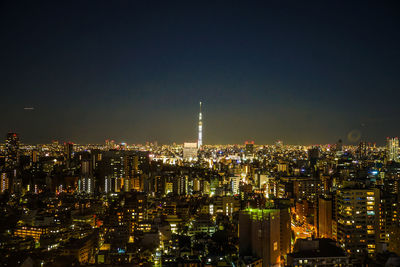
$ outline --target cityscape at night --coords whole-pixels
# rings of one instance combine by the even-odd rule
[[[0,112],[0,266],[21,267],[117,266],[238,267],[309,267],[313,266],[352,267],[400,266],[400,137],[400,74],[400,4],[395,1],[135,1],[5,1],[0,4],[0,87],[2,91]]]

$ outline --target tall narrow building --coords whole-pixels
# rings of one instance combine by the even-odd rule
[[[377,188],[359,188],[355,187],[341,188],[336,192],[337,243],[355,259],[362,260],[365,255],[371,256],[372,257],[376,255],[377,250],[376,245],[379,241],[380,225],[380,220],[379,216],[380,212],[380,190]]]
[[[79,192],[84,192],[89,194],[93,194],[94,192],[95,183],[94,178],[94,171],[93,164],[92,155],[88,153],[86,153],[81,156],[81,176],[79,180],[78,181],[78,188]]]
[[[399,141],[397,137],[393,138],[389,138],[388,136],[386,144],[386,151],[387,161],[393,161],[397,162],[400,160],[398,159],[399,153]]]
[[[198,148],[200,149],[202,145],[202,113],[201,109],[202,105],[202,103],[200,100],[200,109],[199,116],[198,133]]]
[[[332,198],[320,197],[319,196],[318,203],[318,236],[321,238],[328,238],[332,239],[332,213],[333,207],[332,208],[333,201],[332,203]]]
[[[262,259],[262,267],[281,266],[281,250],[280,233],[281,221],[280,210],[276,209],[247,209],[239,212],[239,252],[241,259],[250,256]]]
[[[71,163],[73,156],[73,150],[74,146],[72,142],[67,142],[69,143],[64,143],[64,156],[66,164],[67,169],[69,169],[71,167]]]
[[[20,142],[18,133],[7,133],[5,147],[6,152],[5,156],[5,165],[6,179],[4,181],[3,185],[10,188],[12,192],[19,192],[22,188],[22,180],[19,174],[19,158],[20,154],[19,149]],[[6,186],[6,184],[10,184],[8,185]]]
[[[11,132],[7,134],[6,139],[6,147],[5,145],[6,151],[5,166],[8,171],[12,171],[18,167],[19,159],[19,145],[20,143],[18,134]]]

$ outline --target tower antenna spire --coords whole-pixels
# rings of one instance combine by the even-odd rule
[[[202,103],[200,100],[199,104],[200,108],[199,113],[198,132],[198,148],[200,149],[202,145]]]

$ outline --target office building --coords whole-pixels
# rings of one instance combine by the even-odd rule
[[[251,256],[262,259],[262,267],[276,266],[280,266],[281,262],[280,253],[280,214],[279,210],[271,209],[247,209],[239,213],[239,254],[242,259],[247,256]]]
[[[198,144],[197,143],[193,143],[185,142],[183,148],[183,158],[184,160],[191,161],[197,158],[198,146]]]
[[[13,133],[11,132],[7,134],[6,139],[5,147],[6,151],[5,163],[5,167],[7,171],[11,171],[15,170],[18,166],[19,160],[19,147],[20,143],[19,136],[17,133]]]
[[[245,143],[245,154],[246,158],[253,157],[254,155],[254,141],[248,142],[247,140]]]
[[[143,189],[143,185],[141,177],[139,171],[139,156],[135,154],[126,154],[124,158],[124,167],[125,183],[124,187],[125,191],[135,190],[138,191],[142,191]]]
[[[73,143],[69,142],[68,142],[64,144],[64,156],[66,164],[67,169],[69,169],[71,167],[71,163],[73,156]]]
[[[318,237],[323,238],[333,238],[332,233],[332,200],[333,199],[329,198],[320,197],[318,200],[318,229],[317,227],[318,233]]]
[[[188,176],[184,175],[182,175],[178,177],[177,176],[173,183],[173,192],[178,195],[186,195],[188,192]]]
[[[397,137],[393,138],[389,138],[389,136],[386,141],[386,158],[388,162],[391,161],[399,162],[399,141]]]
[[[357,151],[358,160],[359,159],[365,159],[367,156],[368,146],[366,142],[362,141],[361,141],[358,146]]]
[[[94,193],[95,183],[93,171],[94,171],[93,165],[93,161],[91,159],[89,154],[85,154],[82,159],[81,162],[81,174],[80,178],[78,182],[78,186],[79,192],[84,192],[90,194]]]
[[[239,189],[241,177],[240,175],[236,175],[232,177],[230,177],[231,185],[232,194],[234,195],[239,194]]]

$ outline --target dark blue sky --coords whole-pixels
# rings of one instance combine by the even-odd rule
[[[400,9],[396,1],[314,1],[274,1],[64,1],[3,1],[0,5],[0,86],[1,90],[0,121],[0,132],[17,131],[26,143],[48,142],[53,139],[68,140],[80,143],[101,142],[108,138],[133,143],[157,140],[161,143],[196,141],[198,101],[204,101],[204,143],[241,143],[248,139],[259,143],[273,143],[277,138],[292,144],[334,143],[340,138],[349,143],[347,136],[350,131],[360,131],[363,140],[382,143],[386,136],[399,135],[400,33]],[[23,107],[35,107],[35,111],[25,111]]]

